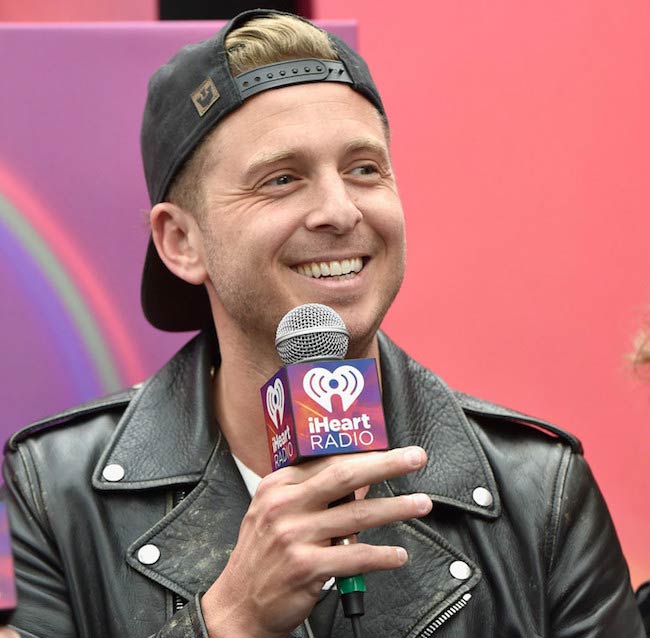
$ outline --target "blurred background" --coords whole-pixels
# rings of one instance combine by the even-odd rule
[[[222,20],[255,5],[295,11],[341,33],[365,55],[384,99],[391,124],[393,158],[407,218],[408,261],[406,282],[383,327],[408,352],[456,388],[553,421],[579,436],[612,513],[636,585],[650,577],[648,462],[650,455],[650,380],[636,374],[628,360],[635,334],[649,317],[650,159],[650,6],[646,0],[593,0],[526,2],[519,0],[378,2],[367,0],[307,0],[291,3],[122,0],[0,1],[0,67],[3,79],[0,107],[0,311],[0,394],[3,438],[29,422],[85,400],[144,380],[191,335],[166,335],[148,326],[139,311],[139,279],[148,233],[145,219],[148,203],[139,157],[139,127],[148,76],[184,43],[210,36]]]

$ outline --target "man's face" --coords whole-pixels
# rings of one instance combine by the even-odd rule
[[[403,214],[390,161],[384,128],[375,107],[349,87],[334,82],[272,89],[255,96],[220,124],[207,143],[209,159],[201,183],[205,204],[199,216],[213,310],[221,339],[227,335],[245,339],[262,348],[273,347],[276,326],[284,314],[297,305],[314,302],[329,305],[341,315],[351,334],[351,354],[364,355],[385,313],[399,289],[404,273],[405,245]]]

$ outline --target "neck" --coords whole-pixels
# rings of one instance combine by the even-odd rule
[[[221,366],[215,377],[214,386],[215,413],[222,432],[226,439],[233,454],[258,475],[264,476],[271,471],[271,461],[268,448],[260,390],[261,386],[272,376],[281,364],[278,357],[264,357],[259,350],[252,352],[245,348],[236,347],[220,334]]]

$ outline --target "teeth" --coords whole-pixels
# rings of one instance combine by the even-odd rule
[[[340,261],[336,260],[326,262],[303,264],[294,267],[294,270],[301,275],[314,278],[327,277],[343,277],[348,278],[361,271],[363,267],[363,262],[361,257],[345,259]]]

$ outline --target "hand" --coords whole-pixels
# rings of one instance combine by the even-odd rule
[[[365,486],[421,469],[426,463],[426,453],[419,446],[381,452],[330,457],[279,470],[263,479],[242,523],[237,544],[223,573],[203,597],[201,604],[210,638],[284,638],[307,617],[318,598],[323,584],[332,576],[345,576],[400,567],[408,558],[404,548],[361,544],[332,546],[331,539],[348,536],[358,531],[427,514],[432,508],[431,498],[422,494],[352,501],[329,509],[329,504]]]
[[[0,626],[0,638],[19,638],[19,636],[14,630],[4,626]]]

